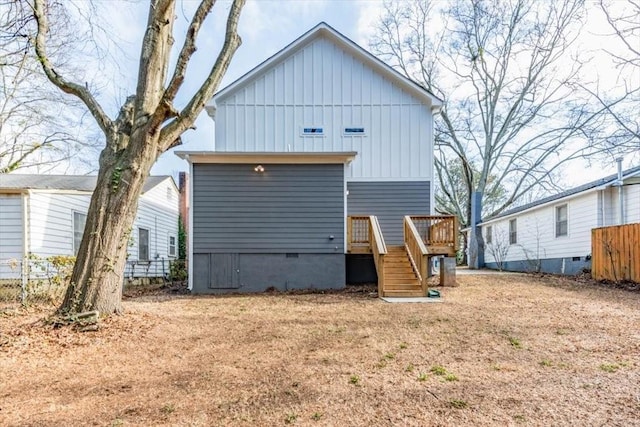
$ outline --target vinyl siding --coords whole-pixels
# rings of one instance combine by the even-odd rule
[[[623,186],[624,198],[624,223],[633,223],[640,222],[640,183]],[[604,216],[605,220],[604,226],[616,225],[620,225],[619,210],[619,196],[617,187],[611,187],[606,189],[604,194],[605,208],[605,212]]]
[[[73,212],[87,213],[90,201],[90,194],[74,194],[32,191],[29,201],[30,222],[29,241],[29,251],[42,257],[47,257],[53,255],[73,255]],[[157,253],[159,258],[168,259],[168,237],[171,233],[177,237],[178,227],[178,193],[169,179],[141,196],[128,250],[129,260],[137,260],[137,228],[142,227],[148,229],[150,236],[149,254],[152,260]],[[171,190],[172,198],[168,201],[167,194],[167,189]]]
[[[403,90],[327,39],[319,37],[244,85],[217,100],[215,142],[215,151],[288,151],[303,152],[356,151],[359,156],[345,169],[346,180],[388,180],[431,179],[433,163],[432,115],[429,106]],[[324,136],[301,136],[302,127],[323,127]],[[365,127],[365,136],[344,136],[344,127]]]
[[[348,214],[353,216],[362,215],[377,215],[386,244],[403,244],[403,216],[408,215],[428,215],[430,211],[430,183],[426,181],[392,182],[347,182],[348,194],[347,198]]]
[[[29,251],[42,257],[46,257],[54,255],[73,255],[73,211],[87,214],[91,194],[69,194],[32,191],[29,200],[30,227],[29,232]]]
[[[509,221],[517,217],[517,243],[509,246],[505,260],[510,261],[544,259],[550,259],[574,257],[584,257],[591,253],[591,229],[598,226],[597,192],[593,192],[551,205],[542,207],[492,223],[493,243],[508,242],[509,236]],[[555,208],[564,204],[568,205],[568,236],[555,237]],[[485,251],[485,262],[489,264],[496,262],[491,250],[488,247]],[[486,240],[487,225],[484,225],[481,230]]]
[[[169,178],[141,196],[132,235],[131,243],[128,250],[130,260],[138,260],[138,228],[144,228],[149,230],[149,256],[150,260],[159,259],[175,259],[168,254],[168,240],[170,235],[175,236],[177,243],[179,210],[179,193]]]
[[[238,165],[194,164],[193,169],[193,253],[344,253],[344,197],[343,176],[344,168],[343,164],[319,165],[284,165],[264,164],[265,173],[254,173],[254,165],[242,164]]]
[[[21,260],[23,255],[22,199],[22,195],[0,195],[0,279],[15,278],[20,278],[20,267],[10,260]]]

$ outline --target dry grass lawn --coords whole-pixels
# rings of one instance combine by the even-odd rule
[[[460,287],[441,289],[445,302],[437,304],[389,304],[361,293],[208,297],[138,297],[126,302],[127,315],[105,320],[100,331],[81,333],[66,328],[54,329],[40,321],[48,312],[34,309],[0,314],[0,426],[134,425],[216,426],[220,425],[417,426],[538,425],[621,426],[640,425],[640,293],[579,284],[566,279],[503,275],[499,276],[458,276]]]

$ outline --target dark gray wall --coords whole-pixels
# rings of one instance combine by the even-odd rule
[[[401,182],[347,182],[347,188],[349,193],[347,197],[347,205],[348,215],[377,215],[383,233],[386,244],[398,245],[403,243],[403,216],[408,215],[428,215],[430,211],[430,183],[426,181],[405,181]]]
[[[255,164],[194,164],[193,169],[193,224],[193,293],[260,292],[272,287],[279,290],[343,288],[345,284],[344,228],[344,166],[340,164],[308,165],[282,165],[264,164],[264,173],[254,172]]]
[[[570,257],[568,258],[560,258],[544,259],[540,260],[540,272],[544,273],[557,274],[574,275],[580,273],[584,269],[591,269],[591,260],[581,256],[579,260],[574,260]],[[516,260],[514,261],[508,261],[503,263],[503,271],[526,272],[536,272],[537,269],[536,260]],[[485,263],[486,268],[498,270],[497,263]],[[564,259],[564,273],[562,268]]]
[[[345,285],[345,254],[258,254],[243,253],[239,254],[194,254],[194,272],[193,293],[200,293],[261,292],[271,288],[282,291],[297,289],[342,289]],[[221,257],[228,258],[220,261]]]
[[[193,253],[344,253],[344,193],[343,180],[344,166],[340,164],[306,165],[281,165],[263,164],[265,173],[255,173],[253,164],[194,164],[193,169]]]

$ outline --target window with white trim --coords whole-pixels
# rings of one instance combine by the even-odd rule
[[[343,135],[346,136],[362,136],[366,135],[365,128],[363,127],[347,127],[343,128]]]
[[[175,235],[169,235],[168,238],[168,256],[171,257],[176,257],[177,255],[177,239]]]
[[[85,228],[87,215],[81,212],[73,211],[73,249],[73,255],[77,256],[80,246]]]
[[[513,219],[509,221],[509,243],[512,244],[517,244],[517,219]]]
[[[491,227],[490,225],[486,227],[486,231],[485,242],[487,244],[491,244],[492,242],[492,225]]]
[[[149,229],[139,228],[138,231],[138,261],[149,261]]]
[[[568,208],[567,204],[555,207],[555,223],[556,237],[568,236]]]
[[[301,135],[304,136],[324,136],[324,128],[320,126],[306,126],[301,128]]]

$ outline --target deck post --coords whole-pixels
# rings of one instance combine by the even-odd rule
[[[456,257],[441,257],[440,260],[440,286],[446,286],[453,287],[457,286],[456,277]]]

